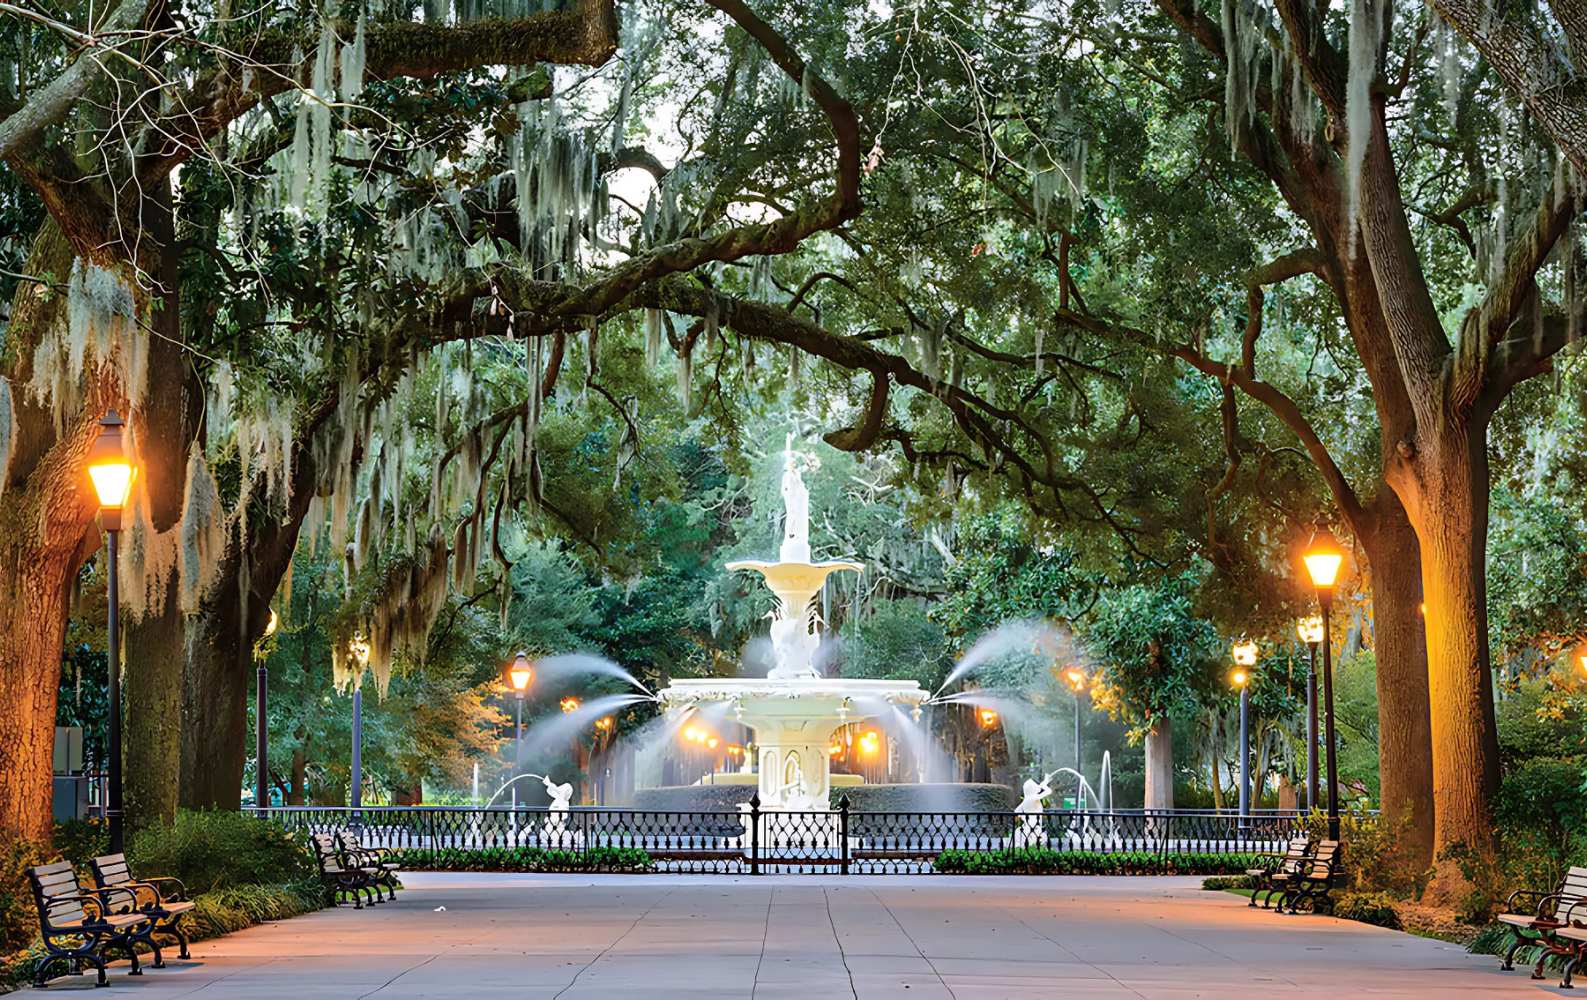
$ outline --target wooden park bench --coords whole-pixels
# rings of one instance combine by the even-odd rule
[[[1571,867],[1553,892],[1517,890],[1508,897],[1505,911],[1496,920],[1510,931],[1513,941],[1502,960],[1501,969],[1512,970],[1514,954],[1523,946],[1538,945],[1543,949],[1530,978],[1543,979],[1543,965],[1549,957],[1557,955],[1570,957],[1563,982],[1568,986],[1575,961],[1580,956],[1583,942],[1587,942],[1587,930],[1579,937],[1574,926],[1587,921],[1587,867]],[[1517,900],[1535,900],[1531,912],[1525,912],[1517,906]]]
[[[1252,881],[1252,892],[1249,906],[1256,907],[1258,894],[1265,894],[1261,906],[1270,905],[1273,895],[1285,892],[1284,885],[1273,881],[1274,876],[1283,875],[1286,880],[1302,870],[1308,860],[1309,839],[1304,835],[1290,839],[1286,851],[1281,855],[1273,855],[1277,863],[1265,868],[1248,869],[1244,872]]]
[[[179,959],[190,958],[186,934],[181,927],[181,917],[194,909],[196,904],[185,899],[185,887],[180,880],[172,877],[133,878],[124,854],[114,854],[91,859],[90,866],[96,886],[95,894],[124,889],[124,893],[113,894],[114,901],[106,900],[111,912],[118,915],[132,913],[147,916],[153,924],[152,934],[166,934],[175,938],[179,945]],[[154,967],[162,967],[163,963],[157,960]]]
[[[343,830],[338,835],[342,857],[353,865],[376,872],[375,887],[378,894],[382,887],[388,892],[388,898],[394,898],[396,889],[401,887],[395,873],[403,868],[401,863],[388,859],[394,852],[389,848],[363,846],[354,832]]]
[[[141,941],[154,948],[157,966],[162,964],[152,939],[152,921],[147,915],[133,913],[114,914],[103,900],[105,895],[117,895],[128,890],[108,890],[103,894],[84,892],[70,862],[59,862],[27,869],[39,918],[40,934],[46,953],[35,968],[34,987],[44,989],[47,969],[56,962],[66,962],[70,974],[80,974],[85,964],[97,970],[97,986],[107,986],[106,963],[108,953],[113,950],[124,953],[132,965],[128,975],[142,975],[134,944]]]
[[[1323,840],[1318,843],[1316,851],[1298,871],[1289,875],[1277,873],[1270,877],[1281,895],[1275,912],[1282,912],[1287,904],[1292,914],[1299,913],[1303,903],[1309,912],[1315,912],[1321,903],[1333,904],[1329,894],[1334,887],[1345,883],[1347,875],[1343,867],[1340,843],[1335,840]]]
[[[339,897],[351,897],[356,909],[363,909],[363,900],[366,896],[371,905],[379,901],[375,894],[379,873],[374,869],[361,866],[347,859],[337,846],[334,838],[328,834],[312,834],[310,840],[315,853],[322,881],[332,905],[339,905]]]

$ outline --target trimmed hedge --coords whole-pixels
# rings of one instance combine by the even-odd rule
[[[1142,875],[1241,875],[1247,868],[1258,867],[1265,856],[1254,854],[1179,853],[1056,851],[1048,847],[982,852],[978,851],[944,850],[933,865],[938,872],[963,874]]]
[[[1010,786],[988,783],[902,783],[898,784],[870,784],[831,789],[831,803],[834,808],[845,793],[849,798],[851,812],[910,812],[995,813],[1012,811],[1018,801],[1018,796]]]
[[[634,810],[653,812],[737,812],[740,803],[748,803],[758,790],[756,785],[708,785],[668,786],[636,790]]]
[[[654,866],[648,854],[641,849],[609,846],[593,847],[586,851],[550,850],[535,847],[521,846],[512,848],[496,847],[477,849],[444,848],[440,849],[410,849],[393,852],[392,857],[408,870],[485,872],[616,872],[632,873],[652,871]]]

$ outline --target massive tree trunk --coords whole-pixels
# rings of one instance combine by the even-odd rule
[[[251,653],[267,626],[271,602],[290,565],[304,518],[317,487],[318,467],[307,441],[321,422],[313,419],[294,449],[290,499],[281,520],[253,527],[244,552],[234,540],[217,572],[215,587],[188,623],[188,648],[181,688],[181,805],[185,808],[239,808],[250,744],[247,713],[250,688],[254,675]],[[320,421],[333,410],[336,399],[322,403]]]
[[[1169,717],[1158,715],[1144,737],[1145,781],[1144,809],[1173,809],[1172,725]]]
[[[63,295],[39,295],[42,286],[22,281],[14,300],[3,368],[11,401],[10,455],[0,483],[0,608],[6,609],[0,635],[0,829],[11,829],[36,842],[47,843],[52,833],[52,749],[69,589],[77,569],[98,544],[97,508],[82,462],[98,431],[97,418],[103,406],[119,405],[114,376],[95,358],[84,372],[82,414],[69,416],[64,437],[57,437],[51,410],[32,401],[26,390],[37,349],[54,325],[66,322]],[[46,221],[28,262],[28,274],[70,275],[74,254],[56,225]]]
[[[1397,465],[1392,476],[1420,540],[1429,668],[1429,696],[1439,710],[1432,714],[1431,740],[1436,804],[1435,848],[1441,858],[1446,849],[1460,844],[1484,854],[1492,850],[1492,819],[1488,805],[1499,784],[1498,749],[1487,640],[1485,559],[1489,484],[1484,419],[1475,416],[1462,426],[1447,423],[1439,435],[1423,435],[1416,452]],[[1454,874],[1440,871],[1441,879]]]
[[[164,574],[165,579],[128,580],[123,592],[149,587],[148,613],[127,619],[123,788],[127,825],[135,830],[171,820],[177,807],[179,778],[179,704],[184,648],[184,624],[180,607],[178,565],[155,560],[144,572]],[[184,504],[187,454],[193,436],[185,385],[182,343],[180,281],[169,180],[162,180],[162,187],[145,200],[143,217],[150,251],[143,270],[157,279],[161,308],[151,311],[149,322],[154,331],[147,348],[147,385],[131,388],[138,404],[130,415],[138,446],[140,502],[146,503],[150,527],[164,539],[146,539],[146,547],[180,551],[179,533]]]
[[[1380,805],[1385,816],[1409,813],[1413,821],[1407,835],[1415,842],[1419,864],[1431,864],[1434,842],[1434,791],[1427,651],[1422,613],[1422,572],[1416,535],[1396,494],[1385,484],[1372,506],[1374,529],[1357,534],[1366,551],[1371,572],[1374,645],[1379,722]]]

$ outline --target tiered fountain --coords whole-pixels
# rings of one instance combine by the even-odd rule
[[[848,721],[851,712],[862,718],[889,704],[917,706],[929,696],[915,681],[826,678],[812,665],[819,638],[812,601],[828,576],[840,570],[862,571],[862,564],[840,561],[812,563],[809,542],[809,495],[789,439],[782,484],[786,515],[778,562],[747,560],[727,564],[728,568],[758,571],[779,600],[769,632],[774,651],[774,665],[765,678],[675,679],[660,695],[660,704],[670,714],[684,713],[703,703],[727,704],[738,721],[754,730],[758,756],[758,794],[763,811],[827,812],[829,805],[830,774],[828,748],[834,732]]]

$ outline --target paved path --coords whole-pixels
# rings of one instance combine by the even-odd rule
[[[130,980],[122,963],[112,967],[111,988],[95,995],[229,1000],[452,997],[599,1000],[761,1000],[898,997],[910,1000],[1030,998],[1243,998],[1258,996],[1534,998],[1555,990],[1530,983],[1525,972],[1499,973],[1494,957],[1468,955],[1457,946],[1327,917],[1288,917],[1250,909],[1233,894],[1199,892],[1196,878],[874,876],[831,877],[535,876],[410,873],[397,901],[359,912],[345,907],[250,930],[194,946],[194,959]],[[87,977],[58,979],[50,992],[92,987]]]

